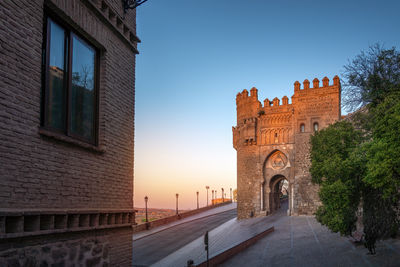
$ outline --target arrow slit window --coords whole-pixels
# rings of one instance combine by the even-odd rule
[[[303,133],[305,132],[305,126],[306,125],[302,124],[300,126],[300,132]]]
[[[319,130],[319,126],[317,122],[316,122],[312,125],[314,125],[314,132],[317,132]]]

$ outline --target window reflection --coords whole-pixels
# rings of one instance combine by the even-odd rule
[[[48,77],[47,114],[46,112],[46,124],[52,128],[61,130],[65,128],[65,101],[64,78],[64,70],[65,66],[64,61],[65,32],[62,28],[49,19],[50,39]]]
[[[75,35],[71,30],[62,27],[48,17],[46,52],[46,83],[45,90],[43,126],[51,130],[55,130],[62,133],[91,143],[96,144],[95,126],[96,118],[96,110],[97,106],[95,76],[96,52],[95,48]]]
[[[71,100],[71,132],[88,139],[93,139],[95,110],[94,106],[95,100],[94,85],[95,55],[95,51],[83,41],[75,36],[72,39],[73,44],[72,55],[72,77]]]

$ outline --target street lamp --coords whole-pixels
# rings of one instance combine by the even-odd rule
[[[176,193],[176,215],[178,215],[178,199],[179,195],[180,194]]]
[[[198,191],[196,192],[197,198],[197,209],[199,209],[199,192]]]
[[[224,202],[224,190],[225,189],[221,188],[222,192],[222,202]]]
[[[206,185],[207,195],[207,207],[208,205],[208,189],[211,187],[207,186]]]
[[[214,190],[212,190],[212,206],[214,203]]]
[[[232,188],[230,188],[230,196],[231,202],[233,202],[232,195]]]
[[[146,218],[145,219],[147,224],[148,220],[148,211],[147,206],[148,198],[146,195],[144,199],[145,201],[145,214]]]

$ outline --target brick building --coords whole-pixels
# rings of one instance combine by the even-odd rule
[[[69,266],[73,263],[80,266],[132,266],[132,226],[134,222],[133,199],[134,113],[135,93],[135,57],[139,40],[136,35],[136,15],[134,10],[125,11],[121,0],[6,0],[0,2],[0,192],[0,266]]]
[[[237,126],[233,128],[233,145],[237,152],[238,219],[269,214],[280,206],[280,193],[285,180],[288,182],[289,204],[289,215],[313,214],[320,203],[318,195],[318,187],[312,183],[309,171],[310,163],[309,151],[310,147],[310,135],[319,130],[340,119],[341,115],[341,88],[339,76],[334,76],[331,86],[327,77],[323,78],[321,87],[318,79],[314,79],[312,89],[309,81],[305,79],[302,90],[298,81],[294,82],[294,94],[291,99],[291,105],[287,96],[282,97],[282,105],[278,98],[264,100],[264,106],[258,99],[258,92],[256,88],[251,88],[249,97],[247,89],[237,95],[236,99],[237,111]]]

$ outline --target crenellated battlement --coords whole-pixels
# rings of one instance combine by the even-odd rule
[[[322,87],[318,78],[314,78],[312,81],[312,87],[310,87],[310,82],[307,78],[303,82],[303,88],[299,81],[295,81],[294,86],[294,94],[292,98],[292,103],[289,105],[289,99],[286,95],[282,99],[282,101],[276,97],[272,101],[268,98],[264,99],[263,104],[258,100],[258,90],[254,87],[250,89],[250,96],[248,90],[246,89],[236,95],[237,113],[238,121],[251,117],[256,117],[260,114],[265,113],[271,111],[277,112],[277,109],[281,110],[286,110],[293,104],[293,98],[299,94],[302,96],[306,96],[310,94],[321,93],[325,93],[332,89],[340,91],[341,86],[339,77],[336,75],[333,79],[333,84],[328,83],[330,82],[329,78],[325,76],[322,80]]]
[[[247,89],[244,89],[241,93],[239,92],[236,96],[236,102],[237,104],[253,102],[258,101],[258,92],[257,88],[253,87],[250,91],[250,97]]]
[[[258,92],[257,88],[254,87],[250,89],[250,96],[249,93],[246,88],[240,93],[238,93],[236,97],[237,113],[238,122],[242,121],[244,119],[255,117],[262,106],[259,100],[258,99]]]
[[[322,87],[320,87],[320,80],[319,82],[318,78],[314,78],[313,82],[313,86],[314,87],[310,88],[310,83],[308,79],[305,79],[303,82],[303,88],[301,88],[301,85],[299,81],[295,81],[294,86],[294,91],[295,93],[302,90],[312,89],[325,88],[335,86],[340,86],[340,80],[338,76],[336,74],[333,79],[333,84],[331,85],[329,85],[329,78],[328,78],[325,76],[322,80]]]
[[[305,79],[302,87],[299,81],[294,82],[294,94],[291,98],[291,103],[289,103],[289,97],[285,96],[280,99],[276,97],[271,100],[268,98],[264,99],[263,104],[258,100],[258,90],[254,87],[249,90],[245,89],[236,95],[237,113],[237,126],[240,128],[234,129],[234,133],[242,131],[246,144],[257,144],[257,132],[263,128],[274,127],[293,127],[292,124],[296,124],[298,129],[300,123],[304,125],[309,132],[311,128],[311,119],[320,121],[320,117],[329,114],[334,114],[340,116],[340,93],[341,87],[339,78],[336,74],[333,79],[333,83],[331,85],[329,78],[325,77],[322,80],[322,85],[318,78],[312,79],[312,87],[310,87],[310,81]],[[326,122],[318,122],[322,125]],[[264,140],[262,136],[260,140]]]
[[[285,97],[282,97],[282,103],[280,103],[280,99],[276,97],[271,101],[267,98],[263,101],[264,103],[263,107],[264,109],[267,108],[274,107],[274,110],[276,107],[290,105],[289,102],[289,98],[287,96],[283,96]]]

